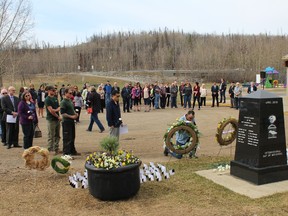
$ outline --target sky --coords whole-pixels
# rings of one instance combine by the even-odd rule
[[[30,0],[32,8],[32,17],[34,21],[34,27],[32,33],[32,37],[35,41],[49,43],[52,45],[74,45],[78,43],[84,42],[93,35],[106,34],[122,31],[123,32],[136,32],[155,30],[167,28],[170,30],[182,31],[186,33],[192,33],[227,34],[231,33],[246,34],[254,34],[265,33],[273,35],[288,34],[288,0]]]

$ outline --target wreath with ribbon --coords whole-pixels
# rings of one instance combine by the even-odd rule
[[[236,139],[238,127],[238,122],[235,118],[231,117],[227,119],[225,118],[221,121],[218,123],[216,135],[216,139],[218,143],[222,146],[226,146],[232,143]]]
[[[67,173],[70,168],[70,162],[67,160],[60,157],[57,157],[57,156],[52,159],[51,164],[52,168],[58,173],[63,174]],[[62,167],[61,169],[58,165],[59,162],[62,166]]]
[[[30,169],[34,169],[42,171],[48,167],[49,167],[49,152],[47,149],[39,147],[40,146],[33,146],[23,151],[22,157],[25,159],[25,167],[27,167]],[[38,154],[42,156],[42,159],[40,160],[35,160],[35,154]]]
[[[197,126],[192,123],[185,121],[178,121],[177,123],[173,123],[166,131],[164,135],[164,146],[165,146],[171,151],[177,154],[186,154],[190,152],[194,149],[199,145],[199,137],[200,133],[197,127]],[[185,132],[189,134],[190,138],[184,145],[180,145],[172,142],[172,139],[176,132],[181,133]]]

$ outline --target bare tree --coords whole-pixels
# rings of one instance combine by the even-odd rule
[[[1,50],[0,59],[0,87],[3,84],[2,79],[3,75],[8,72],[7,68],[10,67],[6,60],[10,54],[9,50],[14,48],[19,45],[19,44],[28,31],[33,27],[33,23],[31,19],[31,6],[29,0],[0,0],[0,52]]]

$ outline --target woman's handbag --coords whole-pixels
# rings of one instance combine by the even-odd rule
[[[87,113],[90,114],[93,112],[92,107],[88,107],[87,109]]]
[[[38,125],[38,123],[35,127],[34,134],[34,138],[38,138],[42,137],[42,133]]]

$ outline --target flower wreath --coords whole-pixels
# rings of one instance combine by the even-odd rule
[[[200,133],[197,127],[197,126],[192,123],[184,121],[178,121],[177,123],[173,123],[166,131],[163,138],[164,138],[164,147],[166,146],[169,150],[177,154],[186,154],[190,152],[196,147],[199,145],[199,137]],[[185,145],[181,145],[174,143],[172,143],[172,138],[177,131],[178,131],[180,132],[184,130],[190,134],[192,138],[192,141],[189,140]]]
[[[25,166],[29,168],[30,169],[34,169],[41,170],[41,171],[49,167],[49,152],[47,149],[39,147],[40,146],[34,146],[24,150],[22,156],[25,160]],[[40,154],[43,158],[40,160],[35,160],[35,153]]]
[[[226,146],[230,144],[236,139],[238,127],[238,122],[235,118],[231,117],[227,118],[229,119],[224,118],[223,120],[218,123],[216,135],[216,139],[218,143],[222,146]],[[228,128],[226,127],[229,127],[228,130],[224,130]],[[225,137],[223,137],[223,134],[225,134]],[[231,125],[232,127],[229,126]]]
[[[67,173],[70,168],[70,162],[68,161],[69,160],[61,157],[57,157],[57,156],[52,159],[51,164],[52,168],[58,173],[63,174]],[[57,162],[58,164],[59,162],[62,166],[62,168],[58,166]]]

